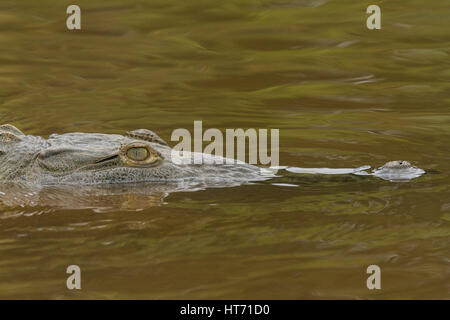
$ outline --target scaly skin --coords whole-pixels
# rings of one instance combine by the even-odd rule
[[[409,161],[399,160],[395,160],[397,161],[392,161],[388,162],[380,168],[378,169],[388,170],[403,169],[407,169],[412,167],[411,163],[407,162]]]
[[[24,134],[18,129],[10,125],[1,125],[0,130],[0,182],[20,182],[30,184],[48,185],[69,184],[82,184],[86,185],[149,182],[155,181],[162,182],[167,181],[198,180],[204,183],[215,183],[219,180],[225,182],[257,180],[268,179],[260,174],[260,168],[237,161],[232,165],[211,163],[215,160],[224,160],[224,158],[207,155],[203,155],[203,164],[199,165],[190,161],[194,154],[189,152],[188,159],[172,157],[172,149],[158,136],[150,130],[142,129],[129,132],[125,136],[114,134],[82,133],[53,134],[47,139]]]

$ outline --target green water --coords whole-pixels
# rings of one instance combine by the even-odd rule
[[[82,16],[82,31],[69,31],[66,27],[66,9],[73,1],[3,0],[0,4],[0,122],[13,124],[28,134],[46,136],[52,133],[81,132],[121,133],[138,128],[150,128],[168,141],[174,128],[192,129],[194,120],[202,120],[204,128],[280,128],[280,164],[301,167],[357,167],[367,164],[377,167],[390,160],[405,159],[426,170],[427,174],[408,183],[395,183],[371,177],[341,176],[305,176],[292,187],[271,184],[293,182],[290,176],[256,184],[230,188],[174,193],[147,198],[130,193],[115,200],[106,211],[101,198],[90,207],[58,206],[43,202],[36,205],[0,204],[0,298],[238,298],[345,298],[442,298],[449,299],[450,193],[450,4],[448,0],[418,1],[330,1],[325,0],[235,1],[197,1],[77,0]],[[366,29],[366,7],[371,4],[381,5],[382,30]],[[67,265],[78,264],[82,271],[82,290],[66,289]],[[366,268],[373,263],[380,266],[382,273],[382,290],[368,290]]]

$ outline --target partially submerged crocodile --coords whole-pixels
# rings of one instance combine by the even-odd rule
[[[272,171],[235,160],[231,165],[225,161],[216,161],[225,158],[202,154],[203,164],[193,164],[192,158],[195,154],[177,156],[163,139],[150,130],[142,129],[131,131],[125,135],[90,133],[79,133],[53,134],[47,139],[36,136],[26,135],[14,126],[8,124],[0,126],[0,182],[16,182],[41,185],[80,185],[119,184],[149,182],[169,182],[200,181],[206,186],[222,186],[236,185],[251,181],[266,180],[275,176]],[[373,175],[388,180],[408,180],[422,175],[424,171],[413,166],[408,161],[391,161],[371,173],[366,172],[370,165],[354,169],[305,168],[285,167],[276,168],[296,173]]]
[[[38,136],[26,135],[14,126],[8,124],[0,126],[0,182],[11,181],[42,185],[70,185],[121,184],[147,182],[167,182],[195,180],[213,184],[235,181],[268,179],[260,173],[260,168],[241,162],[236,161],[232,164],[216,165],[218,156],[202,154],[204,162],[200,165],[194,163],[185,154],[177,156],[163,139],[153,132],[146,129],[140,129],[129,132],[125,135],[90,133],[79,133],[53,134],[47,139]]]

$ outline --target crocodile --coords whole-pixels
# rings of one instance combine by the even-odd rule
[[[52,134],[46,139],[38,136],[26,135],[12,124],[0,125],[0,182],[16,182],[41,185],[86,185],[158,182],[191,182],[198,182],[206,186],[224,186],[237,185],[251,181],[266,180],[276,176],[275,172],[280,169],[296,173],[372,175],[388,180],[408,180],[419,176],[425,172],[406,161],[391,161],[370,173],[365,171],[371,166],[365,166],[353,169],[345,169],[278,167],[271,170],[248,164],[239,160],[223,161],[228,159],[213,155],[202,154],[202,164],[197,164],[192,160],[196,155],[192,153],[185,154],[173,152],[172,148],[152,130],[140,129],[128,132],[124,135],[96,133],[78,133]]]
[[[140,129],[128,132],[124,135],[95,133],[76,133],[52,134],[46,139],[38,136],[26,135],[17,128],[9,124],[0,125],[0,182],[10,181],[28,184],[49,185],[69,185],[122,184],[148,182],[201,181],[205,184],[213,186],[219,184],[239,184],[243,181],[267,179],[271,174],[262,174],[262,168],[257,167],[238,160],[217,165],[224,158],[213,155],[202,154],[202,164],[194,164],[191,160],[198,155],[192,153],[174,152],[165,141],[152,131],[147,129]]]

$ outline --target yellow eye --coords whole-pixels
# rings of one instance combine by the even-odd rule
[[[120,150],[119,155],[122,160],[124,164],[131,166],[138,167],[145,167],[158,165],[162,161],[162,156],[155,150],[150,147],[139,142],[134,142],[130,144],[122,145]]]
[[[148,148],[140,147],[131,147],[133,148],[129,148],[127,152],[127,157],[135,161],[142,161],[146,160],[149,156],[149,151],[146,149]]]

